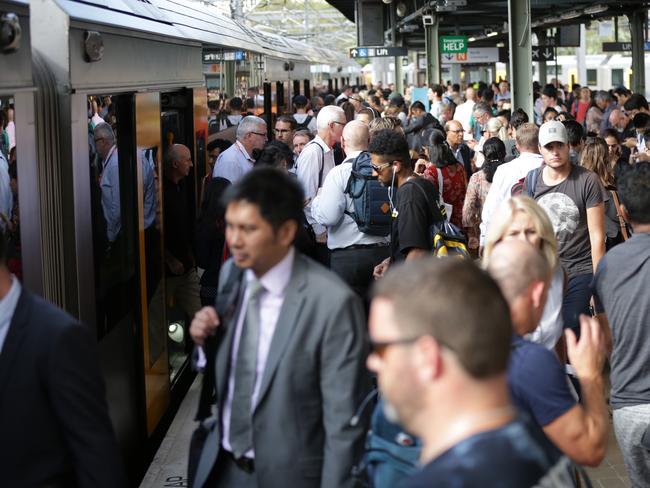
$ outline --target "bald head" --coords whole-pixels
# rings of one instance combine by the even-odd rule
[[[356,151],[365,151],[368,149],[369,139],[369,130],[368,125],[359,120],[354,120],[345,125],[342,135],[342,145],[346,154]]]
[[[182,144],[173,144],[166,152],[163,162],[164,166],[163,170],[168,178],[176,182],[188,175],[192,166],[191,153],[188,147]]]
[[[494,248],[488,263],[487,270],[499,285],[503,294],[510,305],[527,290],[533,282],[548,282],[551,274],[550,266],[540,251],[528,243],[520,240],[508,240],[500,243]]]

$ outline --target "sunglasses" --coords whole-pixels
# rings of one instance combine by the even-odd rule
[[[411,344],[417,341],[420,337],[420,336],[412,338],[406,338],[398,339],[390,341],[371,341],[371,346],[372,354],[374,354],[383,360],[388,348],[395,345],[406,345]]]
[[[381,165],[377,165],[371,164],[372,169],[376,172],[379,173],[393,164],[391,163],[385,163]]]

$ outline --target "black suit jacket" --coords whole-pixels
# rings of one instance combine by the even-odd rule
[[[464,142],[460,146],[460,152],[463,159],[463,165],[465,169],[468,180],[473,173],[471,161],[474,156],[474,151],[468,146]]]
[[[23,289],[10,325],[0,356],[0,437],[3,446],[0,461],[1,485],[9,487],[38,487],[121,488],[127,484],[112,426],[108,414],[103,381],[97,361],[96,343],[87,329],[66,313]]]

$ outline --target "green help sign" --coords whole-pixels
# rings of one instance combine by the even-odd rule
[[[440,54],[446,54],[467,53],[468,45],[467,36],[440,36]]]

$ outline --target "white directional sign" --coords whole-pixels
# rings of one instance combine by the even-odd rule
[[[466,53],[445,53],[440,55],[441,64],[472,64],[493,63],[498,62],[498,47],[478,47],[480,48],[469,47]]]
[[[547,62],[555,60],[554,51],[554,47],[544,46],[532,46],[531,52],[532,56],[532,62]]]
[[[376,47],[358,47],[350,49],[349,53],[351,58],[385,57],[405,56],[409,53],[406,47],[383,47],[380,46]]]

